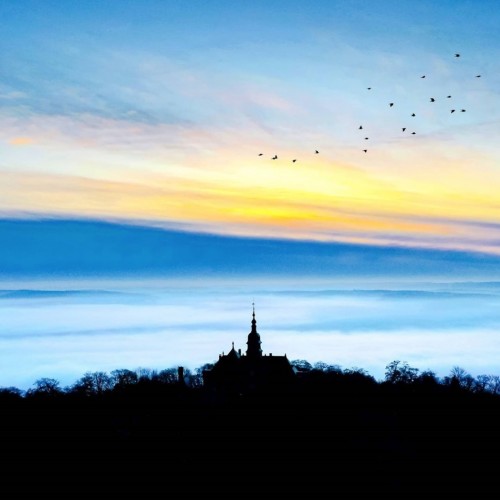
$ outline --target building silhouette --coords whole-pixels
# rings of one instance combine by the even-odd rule
[[[253,306],[251,330],[248,336],[246,353],[242,353],[241,349],[235,350],[233,341],[231,350],[227,354],[221,353],[217,362],[209,369],[203,371],[204,386],[214,395],[227,396],[241,395],[289,387],[295,377],[295,373],[286,355],[263,354],[260,335],[257,331],[257,324],[255,316],[255,306]]]

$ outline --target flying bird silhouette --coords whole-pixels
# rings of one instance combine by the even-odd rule
[[[412,132],[412,135],[415,135],[416,133],[417,132]]]
[[[278,159],[278,156],[276,155],[270,159],[274,160]]]
[[[430,100],[430,102],[435,102],[435,99],[431,97]]]
[[[447,98],[451,98],[453,96],[449,95],[448,94]]]
[[[363,128],[360,124],[359,129],[363,129]]]
[[[461,109],[461,112],[466,112],[466,110],[465,109]]]
[[[368,87],[367,90],[371,90],[371,87]]]
[[[402,129],[403,133],[406,129],[406,127],[403,127]]]
[[[391,108],[394,104],[395,103],[389,103],[389,105]]]
[[[366,154],[367,150],[367,149],[363,149],[363,150]]]
[[[365,136],[365,140],[368,140],[370,138],[366,137]]]
[[[315,154],[319,154],[319,151],[317,150],[315,150]]]
[[[259,153],[258,156],[262,156],[263,154],[264,153]]]
[[[480,78],[482,76],[480,75],[476,75],[476,78]]]
[[[460,55],[461,54],[457,53],[456,52],[455,57],[460,57]]]
[[[411,113],[413,114],[410,116],[415,117],[416,116],[415,113]]]
[[[421,78],[425,78],[426,76],[427,75],[422,75]]]
[[[453,109],[452,108],[451,113],[454,113],[455,111],[455,109]]]
[[[292,162],[296,162],[298,160],[294,159],[293,158]]]

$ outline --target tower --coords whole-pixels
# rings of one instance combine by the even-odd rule
[[[251,330],[248,335],[246,356],[241,354],[241,349],[235,350],[234,343],[228,354],[220,354],[217,362],[211,367],[203,371],[204,385],[209,389],[211,396],[218,398],[235,397],[240,398],[242,395],[262,391],[289,389],[294,379],[295,373],[286,355],[282,356],[264,355],[262,351],[260,335],[257,331],[255,312],[255,305],[252,304],[253,308],[251,326]]]
[[[258,358],[262,357],[262,353],[260,336],[256,328],[255,307],[253,303],[252,326],[251,331],[248,336],[246,356],[249,358]]]

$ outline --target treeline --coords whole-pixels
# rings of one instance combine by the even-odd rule
[[[322,362],[312,364],[303,358],[290,361],[298,379],[293,389],[303,389],[318,384],[323,387],[328,381],[340,389],[343,384],[348,388],[386,387],[390,386],[402,390],[406,389],[410,392],[416,390],[422,391],[445,390],[460,391],[464,393],[500,395],[500,376],[484,374],[474,377],[462,367],[455,365],[445,377],[439,377],[431,370],[423,370],[410,366],[406,361],[394,360],[385,367],[385,375],[383,380],[376,380],[368,371],[356,367],[343,369],[340,365],[334,365]],[[79,396],[83,397],[98,396],[130,390],[135,393],[150,392],[151,389],[182,384],[184,388],[199,392],[203,389],[203,371],[211,368],[214,364],[208,363],[192,371],[182,368],[180,373],[178,367],[159,370],[146,368],[113,370],[109,373],[103,371],[87,372],[72,385],[62,387],[57,379],[46,377],[35,380],[33,388],[24,391],[14,387],[0,387],[0,399],[5,402],[23,398],[32,398],[54,396]]]
[[[158,478],[170,485],[181,478],[184,485],[203,484],[210,480],[226,485],[233,480],[248,493],[257,484],[279,488],[282,493],[293,493],[296,486],[306,487],[310,495],[328,488],[354,496],[358,493],[417,494],[431,496],[432,492],[462,493],[472,488],[477,499],[482,487],[492,486],[498,475],[497,455],[500,448],[500,398],[498,377],[492,375],[473,377],[464,369],[454,366],[448,375],[440,378],[430,370],[421,371],[397,359],[386,366],[384,380],[377,380],[364,369],[294,360],[292,364],[296,373],[293,384],[283,387],[262,388],[257,392],[214,393],[203,385],[203,372],[209,365],[179,373],[178,367],[159,371],[144,369],[86,373],[72,385],[63,388],[55,378],[41,378],[26,392],[8,386],[0,390],[0,441],[5,459],[0,470],[1,477],[34,478],[61,477],[84,483],[96,476],[102,481],[113,478]]]

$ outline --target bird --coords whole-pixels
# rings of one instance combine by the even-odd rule
[[[451,98],[453,96],[449,95],[448,94],[447,98]]]
[[[425,78],[426,76],[427,75],[422,75],[421,78]]]
[[[460,57],[460,55],[461,54],[457,53],[456,52],[455,57]]]
[[[431,97],[430,100],[430,102],[435,102],[435,99]]]
[[[368,140],[370,138],[366,137],[365,136],[365,140]]]
[[[453,109],[452,108],[451,113],[454,113],[455,111],[455,109]]]
[[[392,103],[389,103],[390,108],[391,107],[395,104],[391,102]]]
[[[264,153],[259,153],[258,156],[262,156],[263,154]]]
[[[461,109],[461,112],[466,112],[466,110],[465,109]]]
[[[415,135],[416,133],[417,132],[412,132],[412,135]]]
[[[410,116],[415,117],[416,116],[415,113],[411,113],[413,114]]]
[[[371,90],[371,87],[368,87],[367,90]]]
[[[294,159],[293,158],[292,162],[296,162],[298,160]]]
[[[278,157],[276,154],[275,156],[271,158],[271,159],[275,160],[279,158]]]
[[[363,150],[366,154],[367,150],[367,149],[363,149]]]
[[[363,129],[363,128],[360,124],[359,129]]]
[[[406,127],[403,127],[402,129],[403,133],[406,129]]]
[[[480,75],[476,75],[476,78],[480,78],[482,76]]]
[[[315,154],[319,154],[319,151],[317,150],[315,150]]]

